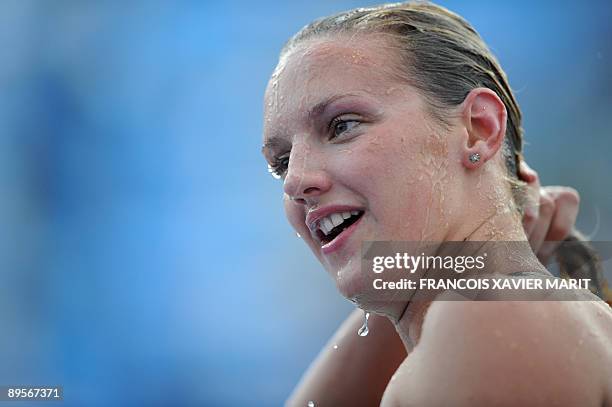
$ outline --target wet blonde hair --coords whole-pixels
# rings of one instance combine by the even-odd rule
[[[397,70],[402,79],[419,90],[427,103],[429,112],[442,126],[448,126],[448,115],[452,108],[460,105],[471,90],[480,87],[488,88],[495,92],[505,105],[507,112],[506,132],[502,152],[507,170],[506,178],[510,185],[516,210],[522,214],[525,203],[525,183],[519,179],[518,168],[523,156],[523,130],[521,126],[522,115],[505,73],[497,60],[473,27],[462,17],[440,6],[423,2],[408,2],[381,5],[367,8],[358,8],[316,20],[303,28],[286,43],[281,52],[281,58],[297,46],[311,39],[347,34],[383,34],[396,51],[401,63]],[[562,274],[574,278],[591,278],[593,292],[603,297],[603,280],[600,262],[596,253],[580,233],[574,231],[566,240],[581,243],[564,255],[557,256]]]

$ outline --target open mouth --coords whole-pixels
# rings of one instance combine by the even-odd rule
[[[319,222],[319,226],[316,232],[317,236],[323,245],[325,245],[332,241],[344,231],[361,218],[364,212],[362,211],[351,211],[349,212],[335,213],[320,220]]]

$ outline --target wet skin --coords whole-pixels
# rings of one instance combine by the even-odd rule
[[[491,158],[492,162],[481,170],[479,175],[467,176],[464,160],[469,135],[463,126],[457,126],[445,131],[430,115],[423,98],[415,88],[394,76],[391,67],[394,56],[384,40],[372,38],[366,40],[353,37],[334,41],[324,40],[305,44],[292,51],[281,60],[270,82],[265,95],[264,156],[283,178],[285,207],[287,218],[335,280],[340,292],[350,299],[366,291],[360,269],[361,242],[369,240],[420,241],[462,240],[488,218],[487,233],[495,233],[499,226],[491,217],[492,209],[489,201],[508,202],[507,191],[482,181],[483,172],[490,178],[502,169],[499,154]],[[336,206],[363,211],[361,219],[348,238],[332,252],[322,250],[322,242],[306,223],[309,212]],[[520,223],[516,229],[499,238],[525,240]],[[487,202],[485,211],[475,206],[472,191],[477,191],[480,199]],[[483,241],[491,237],[483,235]]]
[[[264,156],[283,179],[285,211],[288,219],[335,281],[341,293],[348,298],[358,298],[362,307],[370,309],[360,265],[361,242],[366,240],[433,241],[462,240],[469,236],[471,240],[526,240],[520,221],[508,203],[512,201],[509,191],[502,182],[504,170],[497,137],[505,132],[505,116],[492,113],[500,109],[494,97],[483,91],[453,112],[450,129],[442,129],[429,114],[424,99],[414,87],[396,78],[391,70],[395,60],[386,43],[380,39],[351,37],[316,41],[300,45],[281,60],[270,82],[265,95]],[[438,303],[429,312],[426,308],[410,314],[415,318],[401,320],[406,304],[376,310],[393,319],[409,354],[413,352],[419,357],[409,356],[397,372],[396,378],[388,388],[383,401],[388,405],[401,405],[415,401],[426,401],[429,393],[419,392],[412,370],[428,372],[430,387],[451,380],[457,385],[452,392],[438,392],[457,402],[459,396],[468,398],[491,387],[477,388],[472,383],[431,368],[439,365],[440,349],[447,349],[446,360],[453,361],[454,355],[462,352],[465,362],[478,361],[479,348],[491,351],[467,378],[483,376],[504,379],[522,373],[517,365],[512,373],[483,362],[494,360],[514,360],[511,353],[504,353],[507,343],[483,342],[476,325],[494,328],[503,306],[494,304],[483,308],[454,313],[460,307],[446,308]],[[579,314],[583,317],[602,310],[585,306],[571,313],[563,307],[544,308],[533,316],[532,307],[519,305],[504,322],[526,327],[545,326],[545,331],[531,330],[547,344],[546,349],[565,350],[564,344],[547,335],[546,315],[552,315],[577,339],[582,331],[596,332],[593,338],[604,338],[611,333],[609,319],[603,324],[589,319],[591,325],[572,324]],[[309,216],[325,209],[358,210],[363,214],[347,238],[328,251],[316,231],[308,228]],[[595,387],[577,381],[577,386],[599,395],[610,394],[609,372],[594,365],[595,359],[578,361],[592,370],[597,378]],[[465,163],[470,148],[478,145],[480,137],[489,148],[482,147],[482,161],[477,168]],[[599,339],[587,343],[599,360],[612,360],[612,356]],[[448,337],[471,338],[477,347],[449,346]],[[533,254],[525,252],[523,256],[531,269],[543,269]],[[521,356],[545,366],[549,359],[539,360],[536,352],[526,352]],[[521,338],[506,336],[508,343]],[[565,379],[578,380],[573,373]],[[499,270],[504,274],[515,270]],[[551,370],[540,374],[553,375]]]

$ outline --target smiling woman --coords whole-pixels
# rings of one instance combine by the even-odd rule
[[[559,194],[567,201],[542,198],[540,227],[524,227],[529,182],[538,189],[536,176],[523,163],[521,113],[502,68],[473,28],[465,20],[444,8],[418,2],[357,9],[316,21],[300,31],[286,44],[265,93],[264,152],[272,174],[283,180],[285,209],[289,221],[335,281],[340,292],[363,309],[384,316],[370,322],[379,333],[364,347],[348,337],[356,322],[353,316],[332,341],[342,344],[342,352],[323,352],[294,394],[290,404],[353,405],[439,405],[601,405],[612,400],[610,339],[612,335],[612,317],[606,304],[590,293],[583,293],[580,305],[552,301],[535,303],[479,302],[463,304],[415,300],[418,289],[407,290],[400,300],[381,301],[373,291],[362,265],[362,243],[366,241],[419,242],[525,242],[543,229],[556,232],[549,240],[564,240],[576,216],[571,210],[554,212],[554,203],[577,207],[577,195],[569,190]],[[517,261],[508,261],[507,253],[492,254],[495,274],[509,279],[520,271],[548,278],[550,274],[527,243],[511,254]],[[580,367],[557,372],[558,357],[580,339],[591,352],[574,361]],[[509,343],[521,343],[527,334],[542,339],[519,355]],[[600,274],[592,272],[592,290],[602,293]],[[522,363],[528,360],[539,366],[535,375]],[[491,339],[489,332],[501,332],[506,342]],[[551,334],[552,325],[564,331],[563,338]],[[413,275],[416,280],[429,271],[424,269]],[[578,371],[593,372],[587,381]],[[444,381],[445,392],[434,390]],[[466,338],[460,342],[447,341],[454,337]],[[585,332],[595,333],[585,340]],[[554,373],[559,380],[548,380]]]

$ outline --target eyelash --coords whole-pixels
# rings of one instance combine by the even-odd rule
[[[344,133],[350,132],[353,128],[360,124],[360,120],[350,119],[343,119],[340,117],[335,117],[331,122],[329,126],[329,131],[333,133],[329,136],[329,141],[341,136]],[[289,152],[284,154],[276,157],[275,156],[272,163],[268,165],[268,172],[276,179],[281,179],[287,171],[289,162]],[[352,123],[352,122],[357,123],[355,126],[348,128],[340,134],[335,133],[337,126],[341,124]]]
[[[285,173],[288,167],[289,157],[288,153],[278,157],[274,157],[272,164],[268,164],[268,172],[271,174],[273,178],[277,179],[281,179]],[[286,159],[286,164],[285,162]]]
[[[336,117],[338,118],[333,119],[329,126],[330,130],[330,131],[335,132],[336,129],[339,124],[354,123],[360,124],[359,120],[353,119],[344,119],[340,117]],[[349,132],[356,126],[352,126],[354,127],[349,128],[342,133],[344,133]],[[334,138],[340,136],[333,133],[332,134],[333,137],[330,137],[330,140]]]

